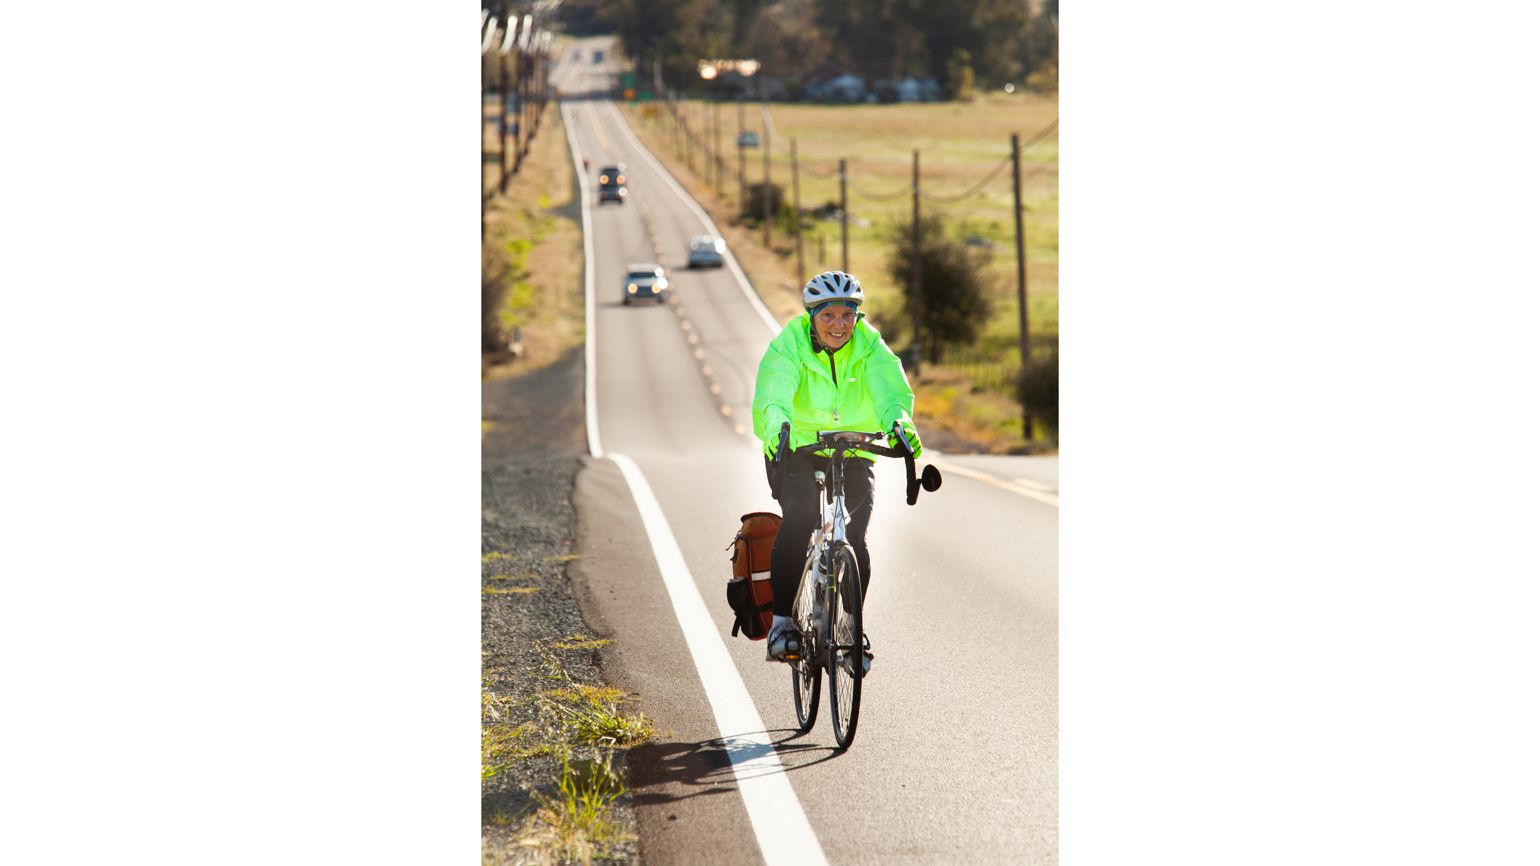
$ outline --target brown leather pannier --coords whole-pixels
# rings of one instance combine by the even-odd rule
[[[782,520],[779,515],[766,512],[753,512],[742,516],[740,528],[729,547],[731,551],[732,576],[727,586],[727,600],[734,614],[733,636],[737,636],[740,631],[751,640],[762,640],[767,636],[772,620],[772,589],[770,577],[771,551]]]

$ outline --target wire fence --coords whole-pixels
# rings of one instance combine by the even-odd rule
[[[1018,356],[1010,353],[986,353],[973,349],[943,349],[941,361],[946,368],[969,379],[973,391],[991,391],[1014,397],[1021,368]]]

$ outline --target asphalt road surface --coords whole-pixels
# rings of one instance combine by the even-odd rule
[[[630,132],[621,114],[606,98],[580,98],[586,89],[608,87],[615,50],[608,39],[589,39],[565,50],[552,80],[564,93],[562,112],[579,161],[586,157],[593,263],[591,449],[575,491],[581,557],[573,569],[590,623],[615,639],[603,658],[608,678],[635,694],[661,734],[631,755],[643,863],[683,863],[1055,863],[1058,857],[1058,726],[1057,459],[952,456],[934,459],[947,475],[943,489],[905,506],[901,461],[879,461],[875,514],[868,535],[874,574],[865,612],[876,660],[864,688],[858,735],[850,751],[837,752],[825,705],[811,733],[796,737],[788,667],[764,661],[764,643],[733,638],[722,590],[730,570],[725,549],[745,511],[778,510],[769,496],[750,418],[754,372],[772,333],[771,324],[741,286],[733,266],[696,272],[684,268],[688,238],[712,231]],[[666,266],[674,298],[668,303],[621,305],[627,263],[655,261]],[[625,162],[630,194],[625,204],[596,205],[594,187],[600,166]],[[744,690],[763,730],[722,730],[746,716],[725,709]],[[652,517],[622,468],[633,464],[658,505]],[[692,614],[691,587],[703,602],[710,620]]]

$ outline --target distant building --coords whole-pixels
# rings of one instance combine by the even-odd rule
[[[868,101],[868,92],[865,80],[858,76],[847,73],[825,81],[807,84],[804,91],[810,100],[821,102],[853,103]]]

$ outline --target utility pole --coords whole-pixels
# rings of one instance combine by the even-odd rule
[[[745,163],[746,159],[743,135],[745,128],[745,115],[744,94],[740,92],[738,98],[738,123],[737,146],[739,158],[738,171],[739,189],[738,206],[741,213],[744,209],[747,198],[746,189],[746,180]]]
[[[522,49],[518,49],[514,61],[516,76],[514,91],[514,96],[518,110],[514,128],[514,169],[517,170],[522,160],[522,153],[523,143],[527,129],[525,122],[525,115],[523,91],[526,74],[525,59]]]
[[[506,54],[499,53],[498,64],[500,82],[499,95],[499,189],[506,194],[509,170],[508,162],[509,144],[509,105],[508,58]]]
[[[848,218],[846,184],[846,159],[840,158],[839,164],[840,204],[841,232],[841,270],[849,274],[848,255]]]
[[[1028,302],[1022,202],[1019,135],[1015,133],[1011,135],[1017,271],[1019,318],[1019,346],[1021,369],[1025,375],[1030,359]],[[1032,416],[1024,404],[1022,410],[1024,439],[1033,440]]]
[[[712,111],[715,146],[716,193],[720,199],[723,194],[723,171],[722,158],[720,152],[720,97],[712,103]]]
[[[771,134],[768,124],[763,124],[764,135],[761,144],[763,155],[764,180],[762,188],[762,200],[764,235],[764,244],[767,249],[771,246],[771,225],[772,221],[770,160]]]
[[[913,152],[912,187],[912,234],[910,287],[914,334],[911,364],[913,374],[918,375],[922,356],[924,352],[923,307],[923,291],[921,270],[920,193],[920,151],[916,148]]]
[[[793,222],[797,262],[797,269],[798,279],[806,279],[806,273],[804,269],[802,233],[800,227],[800,206],[799,173],[796,139],[791,137],[791,168],[793,199]]]

